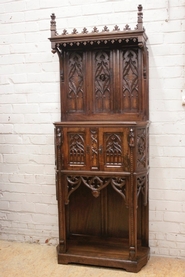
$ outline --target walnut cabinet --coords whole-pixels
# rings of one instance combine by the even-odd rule
[[[122,30],[116,25],[111,32],[106,25],[101,32],[95,26],[90,33],[85,27],[80,34],[75,28],[70,35],[64,28],[62,35],[57,34],[55,16],[51,14],[51,44],[53,53],[57,53],[59,58],[60,83],[61,117],[60,121],[55,123],[56,190],[58,205],[59,229],[58,262],[62,264],[75,263],[120,268],[137,273],[147,262],[149,257],[148,234],[148,193],[149,179],[148,175],[149,165],[149,122],[148,89],[148,54],[146,44],[147,39],[142,20],[142,5],[138,5],[138,18],[136,28],[132,31],[128,25]]]

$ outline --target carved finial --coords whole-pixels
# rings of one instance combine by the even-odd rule
[[[54,13],[51,14],[50,28],[51,31],[55,31],[56,33],[56,20],[55,22],[56,17]]]
[[[87,28],[85,27],[84,27],[82,32],[83,34],[87,34],[88,32]]]
[[[142,5],[139,5],[138,8],[138,30],[142,30],[143,28],[143,14],[142,9],[143,11]]]
[[[130,28],[128,24],[126,24],[124,30],[130,30]]]
[[[143,8],[141,4],[139,4],[138,7],[138,11],[142,11]]]
[[[72,32],[72,34],[77,34],[78,32],[76,28],[74,28]]]
[[[62,142],[62,132],[60,127],[57,127],[56,130],[56,144],[57,146],[61,146]]]
[[[51,33],[51,37],[55,37],[57,35],[56,28],[56,20],[55,22],[56,17],[54,13],[51,14],[50,29]],[[52,53],[56,53],[56,47],[55,42],[51,42]]]
[[[66,29],[64,29],[62,35],[67,35],[68,33]]]
[[[96,26],[94,27],[92,32],[96,33],[100,32],[99,31]]]
[[[115,25],[113,31],[119,31],[120,29],[118,25]]]
[[[52,21],[55,21],[56,16],[54,15],[56,14],[52,13],[51,16]]]
[[[109,30],[107,26],[104,26],[103,30],[101,31],[105,32],[108,32]]]
[[[129,136],[129,145],[130,147],[134,147],[135,145],[135,140],[134,131],[131,127],[130,129]]]

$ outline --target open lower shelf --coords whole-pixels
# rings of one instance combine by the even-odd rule
[[[57,249],[58,253],[58,264],[66,264],[71,263],[91,265],[110,267],[117,268],[125,269],[127,271],[138,272],[147,262],[149,258],[149,247],[142,247],[138,242],[138,247],[136,260],[132,261],[129,258],[129,249],[128,240],[123,239],[101,238],[97,238],[81,237],[83,238],[75,237],[71,239],[67,240],[67,249],[65,253],[61,253],[58,245]]]

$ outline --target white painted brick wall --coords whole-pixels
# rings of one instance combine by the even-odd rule
[[[47,38],[50,37],[50,14],[55,11],[57,18],[57,28],[60,34],[65,27],[70,32],[74,27],[80,30],[85,26],[90,30],[96,25],[101,29],[106,24],[111,30],[116,23],[122,28],[128,23],[134,29],[137,19],[137,6],[139,2],[135,0],[72,0],[68,1],[54,0],[25,0],[0,0],[0,7],[0,110],[0,128],[1,132],[0,141],[0,239],[35,242],[40,243],[56,244],[58,239],[57,206],[55,195],[54,157],[53,134],[53,122],[60,120],[58,57],[51,53],[50,43]],[[185,258],[185,135],[185,106],[182,106],[181,99],[183,92],[185,95],[185,50],[184,46],[185,40],[185,0],[162,0],[152,1],[140,0],[144,8],[144,25],[147,32],[150,63],[150,117],[151,121],[150,134],[150,243],[152,254]]]

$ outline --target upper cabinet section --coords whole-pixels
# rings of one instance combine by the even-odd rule
[[[146,44],[147,37],[144,30],[142,19],[143,15],[141,5],[138,6],[138,21],[135,30],[131,30],[127,24],[122,32],[117,24],[111,32],[106,25],[100,33],[95,26],[92,32],[88,32],[86,28],[83,29],[82,33],[78,33],[76,29],[73,30],[72,34],[68,34],[67,30],[63,31],[62,35],[58,35],[56,29],[55,15],[51,14],[51,37],[50,39],[53,53],[57,52],[60,60],[60,75],[61,107],[61,120],[114,120],[139,121],[148,120],[148,56]]]

